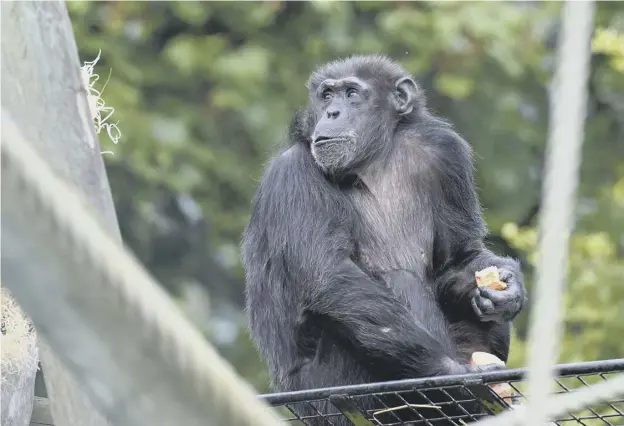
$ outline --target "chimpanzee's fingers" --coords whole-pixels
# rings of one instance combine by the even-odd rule
[[[495,307],[494,303],[490,300],[482,297],[479,297],[475,298],[477,306],[478,306],[481,311],[482,312],[487,315],[487,314],[491,314],[495,311]]]
[[[507,283],[511,280],[513,279],[513,275],[514,275],[510,270],[503,268],[499,268],[498,271],[500,280]]]
[[[475,369],[479,372],[483,373],[492,371],[496,371],[505,370],[506,368],[504,364],[503,365],[495,363],[491,363],[493,364],[485,364],[476,366]]]
[[[476,303],[477,297],[473,297],[471,300],[471,304],[475,313],[479,319],[483,317],[483,313],[477,305],[477,301]]]
[[[495,304],[500,304],[509,302],[517,297],[516,291],[511,289],[503,290],[493,290],[486,287],[479,287],[480,297],[491,300]]]

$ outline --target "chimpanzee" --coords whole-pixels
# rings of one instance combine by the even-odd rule
[[[483,245],[486,229],[473,178],[473,166],[470,147],[447,122],[429,112],[421,89],[401,66],[384,56],[356,56],[328,63],[312,74],[309,80],[309,105],[295,114],[290,127],[289,146],[268,165],[253,201],[251,219],[243,235],[242,252],[246,275],[247,309],[252,338],[268,365],[274,390],[285,391],[501,369],[498,365],[472,367],[468,362],[473,351],[490,352],[506,362],[508,356],[511,322],[526,302],[523,276],[517,260],[496,256]],[[501,291],[476,287],[475,271],[496,265],[507,288]]]

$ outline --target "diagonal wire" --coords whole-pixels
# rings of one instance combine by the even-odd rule
[[[547,421],[546,412],[554,374],[554,367],[558,359],[563,315],[562,298],[567,270],[568,247],[574,219],[574,209],[586,115],[587,89],[591,50],[590,46],[595,5],[593,1],[567,1],[563,4],[562,22],[552,96],[550,98],[551,124],[549,132],[543,200],[543,212],[540,218],[540,230],[539,259],[536,272],[536,296],[530,323],[528,357],[528,371],[527,425],[538,425]]]
[[[606,401],[610,401],[624,396],[624,375],[619,375],[612,378],[608,381],[558,396],[552,396],[542,401],[543,405],[543,416],[541,420],[535,423],[528,423],[526,419],[531,413],[532,408],[527,405],[523,405],[515,406],[513,411],[510,411],[495,417],[488,418],[477,423],[480,426],[496,426],[503,425],[508,426],[524,424],[534,426],[548,424],[545,419],[550,419],[599,403]]]
[[[72,333],[91,325],[89,336],[116,351],[115,364],[107,371],[129,375],[136,386],[150,384],[152,388],[143,387],[134,395],[111,395],[108,390],[121,388],[116,377],[98,377],[105,383],[90,383],[90,396],[106,413],[113,424],[126,425],[171,425],[170,417],[179,414],[177,420],[186,425],[254,426],[278,424],[277,417],[257,400],[250,386],[239,378],[231,367],[180,312],[171,299],[130,254],[111,236],[77,193],[54,173],[27,141],[7,111],[2,110],[1,172],[2,192],[2,278],[23,306],[31,308],[29,314],[41,335],[57,337],[55,350],[78,376],[86,370],[80,357],[89,354],[88,341],[71,347]],[[59,308],[61,298],[69,309],[84,314],[74,328],[63,330],[53,328],[61,323],[50,316],[51,308]],[[31,255],[22,250],[26,243],[39,243],[38,251],[49,247],[56,252],[47,254],[54,262],[36,263]],[[160,373],[151,378],[130,368],[139,365],[152,366]],[[43,268],[46,275],[42,280],[27,280],[29,267],[33,270]],[[113,343],[134,340],[137,346],[131,355],[127,349],[113,347]],[[137,361],[134,351],[139,354],[142,346],[157,349],[150,357]],[[123,322],[128,328],[105,331],[105,324],[114,325]],[[149,400],[151,396],[167,401],[160,406]],[[8,234],[14,246],[5,248],[5,238]],[[86,304],[94,309],[88,312],[78,308]],[[129,335],[138,327],[144,335]],[[66,318],[66,313],[57,311],[55,316]],[[92,376],[82,376],[82,380],[93,380]],[[164,382],[168,377],[173,383]]]
[[[554,377],[554,367],[558,359],[562,320],[562,297],[567,268],[568,246],[573,224],[573,218],[586,113],[587,86],[590,56],[590,44],[595,4],[591,1],[576,2],[568,0],[562,4],[562,29],[559,38],[556,68],[550,100],[550,125],[546,156],[546,170],[542,203],[543,208],[540,220],[539,260],[536,270],[535,302],[530,320],[528,357],[529,361],[527,405],[511,415],[485,421],[483,424],[511,425],[511,419],[519,420],[522,413],[526,415],[523,424],[534,426],[543,424],[548,420],[554,400],[550,394]],[[619,381],[609,385],[617,387],[623,383]]]

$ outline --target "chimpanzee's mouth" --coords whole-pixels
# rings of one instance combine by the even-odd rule
[[[316,147],[328,144],[340,143],[347,142],[349,138],[343,137],[329,137],[319,136],[313,141],[313,145]]]

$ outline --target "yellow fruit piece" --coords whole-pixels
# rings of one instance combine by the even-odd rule
[[[494,266],[475,272],[475,277],[477,285],[480,287],[486,286],[487,287],[494,290],[505,290],[507,287],[506,283],[500,280],[500,279],[497,267]]]

